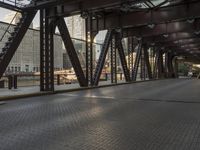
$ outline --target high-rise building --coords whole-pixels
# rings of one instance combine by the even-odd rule
[[[28,30],[25,35],[16,52],[8,66],[7,71],[12,72],[38,72],[40,67],[40,34],[39,30],[32,29],[28,29]],[[59,70],[63,68],[63,53],[65,52],[62,46],[62,41],[60,36],[58,35],[54,35],[54,68],[58,70]],[[16,25],[11,25],[9,28],[9,32],[6,32],[6,34],[2,41],[0,41],[0,51],[2,49],[10,36],[10,34],[13,30],[15,26]],[[2,37],[6,30],[9,24],[2,22],[0,22],[0,38]]]
[[[67,17],[66,20],[67,26],[69,31],[72,38],[75,38],[84,40],[85,38],[85,20],[83,18],[82,19],[80,15],[76,15],[76,16]]]
[[[14,56],[7,69],[7,70],[11,71],[32,72],[39,71],[40,63],[39,65],[40,59],[39,55],[40,57],[39,48],[40,50],[39,41],[39,27],[36,29],[29,29],[26,34],[19,47]],[[79,16],[72,16],[66,18],[66,23],[73,41],[75,49],[79,58],[81,64],[84,69],[86,67],[85,60],[86,56],[86,52],[85,47],[86,49],[85,40],[85,21]],[[72,67],[70,60],[63,44],[61,37],[57,34],[54,37],[54,42],[55,48],[54,52],[55,52],[54,56],[55,68],[60,69],[64,68],[65,69],[71,69]],[[13,18],[15,14],[16,13],[9,13],[5,18],[6,23],[1,22],[0,23],[0,38],[2,34],[3,35],[6,30],[8,26],[7,22],[8,23],[10,23]],[[98,61],[98,57],[101,50],[102,45],[96,44],[94,44],[93,49],[93,54],[94,62],[95,64],[97,59]],[[10,28],[9,29],[10,34],[13,30],[15,25],[19,20],[21,18],[21,14],[19,12],[14,19]],[[100,43],[104,42],[105,32],[100,32],[100,33],[97,37],[94,42]],[[10,35],[7,32],[6,35],[2,42],[1,40],[0,42],[0,51],[4,45]]]
[[[74,15],[76,16],[71,16],[66,18],[65,20],[67,24],[68,29],[72,38],[81,39],[81,40],[85,40],[85,20],[79,15]],[[94,42],[101,43],[103,43],[105,37],[106,31],[100,31],[96,37]]]

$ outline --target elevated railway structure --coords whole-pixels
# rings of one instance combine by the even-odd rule
[[[40,11],[40,87],[41,91],[54,91],[54,61],[53,54],[54,50],[53,35],[57,26],[63,41],[80,85],[81,87],[94,86],[98,86],[99,81],[108,51],[111,51],[111,78],[113,83],[116,82],[116,54],[120,58],[123,71],[126,82],[135,81],[140,64],[141,66],[141,78],[144,78],[146,71],[149,79],[158,78],[171,78],[176,77],[176,58],[181,56],[198,64],[200,53],[199,43],[200,31],[200,2],[197,0],[98,0],[100,1],[89,0],[33,0],[29,3],[23,4],[23,2],[17,3],[11,3],[5,0],[0,2],[0,6],[9,9],[20,12],[22,16],[19,22],[15,28],[0,54],[0,76],[1,78],[16,51],[24,35],[37,12]],[[86,27],[86,72],[82,68],[67,27],[64,17],[72,16],[79,14],[85,19]],[[107,32],[96,67],[93,65],[93,49],[92,42],[98,32],[103,30],[107,30]],[[135,62],[132,61],[132,55],[128,55],[128,62],[126,56],[122,43],[122,38],[128,38],[128,53],[137,52]],[[152,66],[149,60],[149,48],[153,49],[155,59]]]

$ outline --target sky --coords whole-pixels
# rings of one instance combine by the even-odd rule
[[[6,9],[0,8],[0,20],[3,21],[6,15],[12,12],[13,11],[10,11]]]
[[[5,19],[6,15],[11,14],[13,14],[14,16],[15,12],[13,11],[11,11],[6,9],[0,8],[0,21],[7,21]],[[38,13],[33,21],[33,24],[34,28],[39,26],[39,15]],[[7,22],[8,23],[10,23],[11,20]]]

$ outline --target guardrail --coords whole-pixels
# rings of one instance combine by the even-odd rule
[[[40,74],[36,75],[32,73],[22,73],[24,74],[16,73],[7,73],[9,74],[5,74],[2,79],[0,85],[1,88],[6,88],[10,89],[14,88],[15,89],[19,87],[23,87],[38,86],[40,85]],[[78,83],[77,79],[75,74],[55,74],[54,77],[54,81],[55,85],[60,85],[69,84]],[[101,81],[109,81],[110,79],[110,73],[102,73],[100,80]],[[118,81],[123,80],[124,80],[124,76],[123,73],[117,73]]]

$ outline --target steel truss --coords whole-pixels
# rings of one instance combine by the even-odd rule
[[[40,46],[41,52],[41,60],[40,73],[41,71],[40,78],[40,83],[41,91],[54,91],[54,62],[53,57],[54,59],[53,53],[54,55],[53,36],[55,31],[55,27],[57,26],[60,32],[63,41],[70,60],[76,74],[78,80],[81,87],[83,87],[87,86],[87,82],[78,57],[71,38],[67,27],[64,18],[49,19],[47,16],[48,10],[41,10],[40,21],[41,19],[41,26],[40,24],[41,30],[41,42],[40,40],[41,48]]]
[[[71,61],[73,67],[75,72],[80,85],[80,86],[84,87],[88,85],[87,82],[86,78],[83,71],[78,57],[75,49],[71,38],[67,27],[65,22],[64,18],[59,18],[57,23],[58,27],[59,30],[63,41],[67,52]]]
[[[157,79],[164,78],[172,78],[177,77],[177,71],[176,69],[175,71],[175,66],[177,70],[177,64],[175,57],[175,56],[173,53],[169,52],[164,52],[160,49],[156,49],[155,56],[155,63],[153,71],[153,78],[159,78]],[[163,57],[163,56],[165,56],[165,62]]]
[[[125,79],[128,82],[132,81],[131,80],[130,76],[130,72],[128,68],[127,63],[125,56],[123,47],[121,42],[122,42],[121,30],[108,30],[103,46],[101,52],[97,65],[96,70],[95,68],[94,80],[93,85],[97,86],[98,85],[102,70],[105,63],[106,56],[108,53],[109,47],[110,45],[111,54],[110,52],[111,62],[111,83],[117,83],[117,62],[116,64],[117,52],[118,52],[120,60],[121,60],[122,68],[124,73]]]
[[[141,73],[140,76],[141,80],[146,80],[148,74],[148,78],[151,79],[153,78],[151,68],[149,57],[149,53],[148,51],[149,47],[145,44],[144,45],[142,41],[143,40],[139,41],[138,48],[136,54],[135,62],[132,73],[132,80],[135,81],[136,81],[138,74],[138,69],[140,64]]]
[[[11,34],[10,32],[10,37],[9,37],[7,42],[6,42],[4,47],[2,49],[0,53],[0,78],[1,78],[6,70],[6,69],[14,55],[22,40],[30,25],[36,13],[36,11],[32,11],[34,12],[22,12],[21,15],[22,15],[18,22],[14,28],[14,30]]]
[[[122,4],[121,0],[99,1],[95,3],[91,3],[91,0],[87,0],[79,2],[71,2],[69,3],[63,0],[59,2],[55,1],[34,1],[28,6],[25,8],[17,10],[22,13],[22,17],[2,50],[0,54],[0,76],[1,78],[33,19],[37,11],[35,10],[40,10],[40,87],[41,91],[54,91],[54,34],[56,26],[58,27],[67,52],[71,61],[71,63],[77,76],[77,79],[81,87],[92,86],[98,86],[103,67],[105,63],[106,57],[110,49],[111,71],[111,83],[117,83],[117,56],[120,59],[124,75],[126,82],[136,81],[140,66],[141,78],[143,81],[148,77],[148,79],[169,77],[167,78],[177,77],[177,63],[176,56],[181,55],[188,55],[188,49],[192,51],[196,55],[191,55],[197,60],[199,60],[199,41],[200,29],[199,10],[200,6],[198,1],[194,1],[190,3],[181,3],[174,6],[170,6],[152,9],[148,11],[139,11],[123,13],[119,11]],[[63,17],[72,15],[77,13],[80,13],[84,16],[86,24],[86,71],[82,68],[67,27]],[[99,59],[96,66],[93,57],[93,40],[98,32],[105,29],[108,30],[101,52]],[[122,44],[122,39],[128,36],[128,53],[126,54]],[[153,44],[155,48],[154,51],[155,55],[152,61],[150,63],[149,54],[149,49]],[[133,53],[136,52],[136,57],[134,62]],[[105,11],[98,8],[105,8],[109,11]],[[8,9],[15,9],[13,6]],[[162,59],[164,55],[166,59]],[[7,5],[3,7],[8,7]],[[112,11],[113,9],[117,11]],[[180,43],[182,47],[179,46]]]

